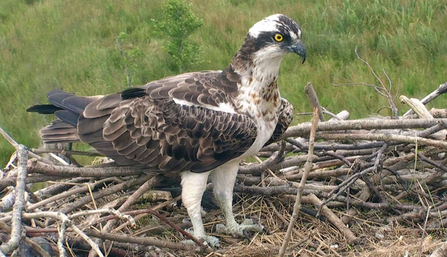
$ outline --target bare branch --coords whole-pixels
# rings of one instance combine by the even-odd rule
[[[321,122],[318,124],[317,131],[326,131],[349,130],[359,130],[366,129],[364,130],[381,129],[392,129],[397,128],[401,129],[422,128],[428,128],[435,125],[439,123],[447,123],[447,119],[401,119],[397,120],[393,119],[371,119],[367,120],[353,120],[341,121]],[[284,133],[283,138],[303,136],[308,135],[311,127],[310,123],[303,123],[298,125],[289,127],[285,134]]]
[[[313,155],[313,149],[315,138],[316,129],[317,129],[319,109],[316,107],[314,107],[314,112],[312,118],[312,128],[310,132],[310,136],[308,156],[307,160],[304,166],[304,172],[299,185],[294,207],[293,212],[286,234],[284,238],[283,243],[278,255],[280,257],[284,256],[286,250],[289,243],[290,237],[292,232],[295,225],[295,222],[298,216],[299,211],[301,207],[301,200],[305,184],[309,173],[312,167]]]
[[[1,245],[0,246],[0,251],[4,253],[10,253],[17,248],[22,237],[22,223],[21,225],[22,217],[22,210],[24,209],[25,203],[24,194],[25,196],[25,180],[27,175],[27,171],[26,164],[28,160],[28,152],[26,148],[22,145],[17,145],[17,150],[19,162],[17,181],[15,192],[12,220],[11,236],[9,241]]]

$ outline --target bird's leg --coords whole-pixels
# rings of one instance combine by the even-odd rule
[[[213,185],[213,191],[215,200],[221,209],[225,217],[226,221],[226,227],[219,223],[216,227],[216,232],[221,233],[229,234],[233,236],[239,236],[243,237],[245,232],[262,232],[264,228],[261,225],[255,224],[250,220],[245,220],[242,224],[238,224],[235,219],[232,208],[233,192],[234,185],[239,167],[238,162],[231,162],[221,166],[214,170],[211,174],[211,178]]]
[[[207,180],[210,172],[198,173],[193,173],[189,171],[181,172],[182,197],[182,201],[187,210],[189,216],[191,220],[193,227],[193,234],[196,238],[204,240],[212,246],[218,246],[219,242],[217,238],[211,236],[207,236],[205,232],[201,214],[201,201],[203,194],[206,189]]]

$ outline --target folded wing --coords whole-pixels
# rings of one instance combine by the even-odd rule
[[[40,132],[51,142],[58,142],[58,135],[65,133],[65,141],[74,141],[78,138],[91,145],[101,153],[113,159],[121,165],[144,165],[155,171],[180,171],[205,172],[241,155],[250,148],[257,136],[256,123],[248,116],[227,109],[234,106],[232,93],[236,82],[225,77],[220,84],[225,83],[223,91],[216,86],[222,77],[221,72],[197,72],[184,74],[159,80],[138,88],[133,88],[120,93],[105,96],[81,97],[58,90],[49,93],[49,102],[56,107],[42,106],[43,113],[54,110],[58,120]],[[29,111],[39,111],[37,106]],[[221,110],[222,103],[227,107]],[[77,133],[73,133],[74,127]]]

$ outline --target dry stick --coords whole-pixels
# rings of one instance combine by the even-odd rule
[[[72,219],[81,216],[89,215],[94,214],[99,214],[108,213],[112,214],[116,217],[126,220],[130,223],[133,228],[136,228],[136,223],[132,216],[129,215],[121,212],[117,210],[109,208],[110,209],[103,209],[87,210],[81,211],[70,215],[68,216]]]
[[[77,200],[74,202],[69,204],[60,210],[59,211],[63,213],[67,213],[72,211],[90,202],[92,198],[97,199],[117,192],[138,185],[142,183],[142,181],[146,181],[150,179],[153,175],[146,175],[144,176],[138,177],[122,183],[109,187],[97,192],[94,192],[92,196],[90,194],[82,197]]]
[[[438,248],[428,257],[447,257],[447,241],[445,242],[441,245],[442,246]]]
[[[95,166],[91,167],[84,167],[60,166],[48,164],[33,159],[28,162],[28,167],[29,173],[39,173],[49,175],[54,175],[62,177],[105,177],[120,176],[139,175],[143,174],[144,169],[140,168],[124,167],[99,167]],[[156,174],[149,172],[145,171],[146,174]]]
[[[26,181],[27,185],[29,183],[43,182],[60,179],[60,177],[58,176],[50,176],[42,175],[39,175],[35,176],[28,176],[26,177]],[[0,191],[9,186],[14,186],[15,183],[17,179],[17,177],[10,177],[0,180]]]
[[[438,88],[433,92],[428,95],[421,100],[422,104],[426,104],[433,100],[442,94],[447,92],[447,82],[443,84],[440,84]],[[411,109],[410,109],[402,116],[405,117],[406,117],[414,113],[415,112]]]
[[[375,72],[371,65],[365,60],[360,57],[357,50],[357,45],[355,48],[355,53],[358,59],[365,63],[370,70],[370,71],[375,77],[379,82],[381,84],[382,88],[381,88],[385,93],[380,92],[379,88],[377,87],[375,87],[376,91],[380,94],[385,96],[387,98],[394,117],[395,118],[397,119],[399,117],[398,112],[398,110],[393,100],[393,98],[391,94],[387,88],[386,87],[384,83],[380,78]],[[385,76],[389,79],[388,75],[384,72]],[[391,89],[391,85],[390,83],[390,87]]]
[[[394,209],[404,211],[414,211],[414,210],[418,211],[423,210],[422,207],[416,205],[406,204],[381,203],[366,202],[362,200],[354,200],[349,203],[353,206],[369,209],[382,209],[380,210]],[[285,194],[285,191],[281,193],[282,196],[278,200],[283,202],[287,199],[286,203],[288,204],[290,203],[289,199],[296,199],[296,194],[292,195],[293,194]],[[261,188],[257,190],[256,189],[255,193],[265,195],[271,196],[270,191],[266,190],[261,190],[265,188]],[[348,202],[346,196],[336,196],[335,200],[344,203]],[[328,193],[320,192],[321,197],[328,197]],[[303,197],[303,202],[308,200],[307,198]]]
[[[446,123],[447,119],[443,118],[438,119],[397,119],[399,120],[391,119],[378,119],[358,120],[336,121],[332,121],[320,122],[317,127],[317,131],[325,131],[348,130],[360,130],[367,129],[365,130],[378,129],[399,129],[422,128],[428,128],[442,122]],[[284,139],[289,137],[308,136],[311,128],[311,123],[303,123],[298,125],[289,127],[285,133],[282,137]]]
[[[38,149],[32,148],[31,151],[37,154],[50,153],[66,154],[71,155],[76,155],[95,156],[103,156],[103,155],[97,152],[89,151],[79,151],[63,149]]]
[[[121,212],[126,210],[127,209],[135,202],[147,191],[159,183],[161,178],[159,176],[155,176],[148,180],[135,191],[117,210]],[[106,223],[106,225],[102,228],[102,232],[104,232],[109,233],[112,229],[112,227],[116,224],[117,220],[111,220]],[[91,251],[90,250],[89,257],[91,257],[95,256],[95,252]]]
[[[426,118],[431,119],[433,118],[432,114],[428,111],[425,105],[418,99],[412,98],[410,99],[405,96],[401,95],[403,96],[400,96],[400,100],[404,103],[405,103],[417,114],[419,118]],[[442,131],[437,132],[430,135],[430,137],[435,139],[444,140],[446,139],[447,132],[446,130],[442,130]]]
[[[42,200],[42,199],[35,194],[34,193],[31,188],[27,185],[26,185],[25,189],[28,194],[30,197],[31,202],[38,202]]]
[[[328,198],[323,202],[323,206],[337,197],[354,183],[358,178],[369,173],[370,172],[374,171],[374,167],[370,167],[365,169],[360,172],[356,173],[349,177],[341,183],[333,190],[328,194]]]
[[[25,205],[25,200],[24,198],[26,182],[25,181],[27,174],[26,164],[28,159],[28,152],[26,148],[22,145],[18,145],[17,150],[19,163],[15,196],[15,201],[13,207],[12,222],[12,226],[10,240],[6,243],[0,245],[0,252],[6,253],[10,253],[18,247],[21,239],[22,225],[22,211]]]
[[[149,190],[159,183],[162,179],[158,176],[157,176],[148,180],[135,191],[118,209],[118,211],[122,212],[129,208],[131,205],[141,198],[142,195]],[[103,230],[109,232],[111,228],[115,223],[116,221],[114,222],[109,222],[104,226]]]
[[[319,121],[324,121],[324,119],[322,107],[319,102],[319,100],[315,91],[313,88],[311,81],[310,83],[309,81],[305,87],[305,92],[307,97],[311,104],[313,108],[317,108],[318,110]]]
[[[351,171],[349,170],[351,169],[342,167],[340,168],[329,170],[323,170],[315,171],[310,174],[309,174],[308,178],[315,179],[321,179],[325,178],[342,176],[347,174]],[[300,173],[288,175],[287,174],[283,176],[284,179],[289,180],[296,180],[302,178],[303,174],[301,171]]]
[[[382,147],[377,151],[376,155],[373,168],[374,168],[373,172],[377,173],[381,171],[383,166],[383,163],[382,165],[380,164],[384,162],[381,162],[383,155],[385,151],[388,147],[388,143],[384,143]],[[385,202],[384,198],[382,196],[366,175],[365,173],[362,177],[361,175],[363,181],[365,182],[371,192],[378,197],[381,201],[381,202]],[[347,195],[349,196],[349,192]]]
[[[334,157],[340,160],[348,166],[352,166],[352,162],[350,161],[345,157],[342,155],[334,153],[336,152],[332,152],[324,150],[323,151],[323,155],[328,155],[332,157]]]
[[[284,168],[296,166],[300,166],[304,164],[307,158],[307,155],[298,155],[300,156],[289,157],[280,162],[276,164],[271,166],[269,169],[273,171],[276,171]],[[313,168],[320,168],[332,166],[339,165],[344,162],[339,160],[335,160],[331,157],[327,156],[328,157],[317,157],[319,156],[315,157],[314,162],[320,162]],[[366,153],[362,152],[360,152],[352,156],[347,157],[348,160],[354,160],[360,156],[358,155],[363,155]]]
[[[29,206],[25,209],[29,212],[35,209],[47,204],[48,203],[53,202],[59,199],[67,197],[73,195],[86,192],[86,190],[87,192],[89,187],[93,189],[94,188],[99,185],[100,185],[106,181],[110,180],[112,178],[108,178],[92,183],[87,183],[84,187],[80,187],[69,190],[59,194],[57,194]]]
[[[26,237],[25,236],[24,241],[40,254],[43,257],[50,257],[48,253],[44,250],[43,250],[41,246],[35,242]],[[7,233],[11,233],[11,228],[5,223],[1,221],[0,222],[0,229],[6,231]],[[6,256],[1,254],[3,254],[0,250],[0,256]]]
[[[68,189],[81,184],[87,183],[90,179],[91,178],[84,178],[80,177],[76,178],[62,178],[56,179],[61,181],[56,181],[48,180],[48,185],[44,188],[40,189],[35,192],[36,195],[42,198],[48,197],[67,191]],[[46,176],[44,175],[32,175],[35,176]]]
[[[167,218],[161,215],[155,211],[153,211],[150,209],[148,209],[149,213],[150,213],[158,218],[173,228],[187,238],[192,240],[198,245],[202,248],[208,248],[204,244],[192,235],[181,228],[181,227],[167,219]]]
[[[168,248],[172,249],[185,250],[190,251],[195,249],[192,245],[188,245],[166,241],[164,241],[152,238],[144,237],[135,237],[127,235],[123,235],[107,233],[102,232],[93,230],[86,230],[86,234],[90,236],[108,240],[121,242],[132,243],[143,245],[156,246],[162,248]]]
[[[413,183],[404,191],[403,191],[393,198],[398,201],[406,197],[415,190],[412,189],[419,184],[420,187],[425,186],[432,181],[436,179],[440,176],[442,172],[440,171],[438,171],[420,180],[417,180],[418,183],[417,184]],[[434,209],[437,211],[439,211],[439,207]],[[411,179],[412,183],[414,179],[412,177]]]
[[[443,122],[435,125],[422,131],[418,131],[417,134],[417,136],[422,137],[427,137],[433,134],[446,128],[447,126],[447,124]]]
[[[316,138],[320,139],[333,140],[372,140],[390,142],[396,141],[406,143],[417,143],[419,145],[433,146],[438,148],[447,149],[447,142],[436,140],[429,139],[418,137],[398,135],[386,134],[370,134],[372,133],[366,134],[335,134],[317,133]]]
[[[134,217],[135,220],[139,220],[147,216],[150,211],[155,211],[165,207],[178,201],[181,200],[181,195],[178,196],[172,199],[162,203],[152,208],[148,209],[137,210],[137,211],[141,211],[141,214],[136,214],[138,215]],[[126,225],[127,227],[127,223],[123,223],[112,231],[113,232],[119,231],[123,229]],[[101,222],[99,219],[98,223]],[[132,212],[131,210],[129,213]],[[108,217],[103,217],[106,218]]]
[[[2,130],[4,129],[0,127],[0,133],[13,147],[17,150],[19,146],[19,145],[12,137],[7,134],[5,130]]]
[[[68,225],[71,229],[89,244],[97,253],[100,257],[104,257],[104,256],[97,245],[81,230],[75,225],[73,223],[68,216],[61,212],[45,211],[41,211],[43,212],[27,213],[23,213],[23,217],[27,219],[33,219],[45,217],[56,219],[62,222],[62,224]]]
[[[59,253],[60,257],[64,257],[67,256],[66,252],[64,247],[65,235],[67,228],[67,222],[63,221],[58,229],[58,235],[57,246]]]
[[[8,210],[13,207],[14,203],[15,195],[15,189],[11,189],[7,194],[3,195],[1,200],[0,203],[0,213],[2,213]]]
[[[130,216],[131,220],[136,220],[130,215],[133,215],[141,213],[148,213],[148,211],[144,209],[143,210],[139,210],[131,211],[120,213],[118,211],[111,209],[96,209],[98,210],[93,210],[81,211],[80,214],[88,214],[107,213],[118,212],[117,215],[109,215],[105,217],[99,219],[94,222],[98,223],[106,221],[113,219],[122,218],[128,220],[126,216]],[[36,228],[34,227],[25,227],[26,233],[27,235],[32,236],[38,236],[42,234],[55,233],[59,232],[57,231],[59,230],[55,227]],[[82,227],[89,227],[93,225],[91,223],[87,224],[84,223],[79,226]],[[3,222],[1,220],[0,222],[0,229]],[[72,231],[69,227],[66,231]],[[79,213],[75,213],[76,216]],[[72,217],[72,215],[69,216]]]
[[[18,143],[4,130],[0,126],[0,135],[2,135],[16,150],[16,152],[19,146],[19,143]],[[33,158],[41,159],[42,161],[42,158],[34,153],[32,152],[27,153]]]
[[[318,108],[314,108],[314,110],[311,123],[312,123],[312,127],[309,138],[309,145],[308,158],[304,166],[304,172],[299,185],[298,189],[291,219],[282,245],[278,255],[280,257],[284,256],[286,250],[289,243],[292,231],[298,216],[299,211],[301,207],[301,201],[302,195],[307,178],[308,174],[312,168],[313,150],[314,143],[317,125],[318,123]]]
[[[25,243],[27,243],[32,249],[37,251],[42,257],[51,257],[40,245],[34,241],[29,239],[30,238],[25,237],[24,239]]]
[[[399,98],[401,102],[406,104],[407,105],[421,118],[433,118],[432,114],[431,114],[419,99],[412,98],[410,99],[407,97],[403,95],[402,94]]]
[[[359,240],[358,239],[353,233],[327,206],[322,206],[323,202],[319,199],[313,194],[309,194],[306,198],[307,201],[312,203],[313,205],[317,207],[321,207],[322,212],[326,218],[328,220],[338,228],[344,235],[347,239],[349,244],[354,243]]]
[[[297,191],[298,192],[296,188],[289,185],[277,186],[273,186],[263,187],[253,186],[237,185],[233,188],[235,192],[240,192],[253,195],[259,194],[265,196],[269,196],[283,194],[297,194]]]

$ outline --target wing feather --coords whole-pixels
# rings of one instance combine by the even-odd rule
[[[249,117],[242,114],[235,114],[213,110],[196,106],[180,105],[169,99],[161,101],[152,99],[150,95],[136,99],[130,104],[113,111],[110,119],[105,122],[104,129],[104,138],[111,141],[115,149],[121,154],[130,159],[134,159],[140,163],[147,164],[152,167],[156,167],[161,171],[183,171],[186,167],[194,172],[203,172],[209,170],[209,167],[216,167],[243,154],[253,143],[257,135],[255,123]],[[127,131],[117,138],[115,134],[124,130]],[[136,143],[148,141],[147,144]],[[238,140],[233,139],[236,135]]]
[[[113,159],[121,165],[144,165],[155,171],[182,171],[203,172],[208,171],[232,159],[240,156],[248,150],[256,139],[257,131],[255,122],[247,115],[227,112],[219,107],[223,104],[235,108],[234,98],[239,78],[229,70],[224,72],[215,71],[188,73],[170,77],[149,83],[139,88],[126,90],[121,93],[84,98],[58,90],[52,91],[49,95],[50,102],[64,110],[56,110],[65,125],[58,129],[60,134],[71,133],[76,126],[79,139],[93,146],[99,152]],[[70,121],[79,116],[76,123]]]

